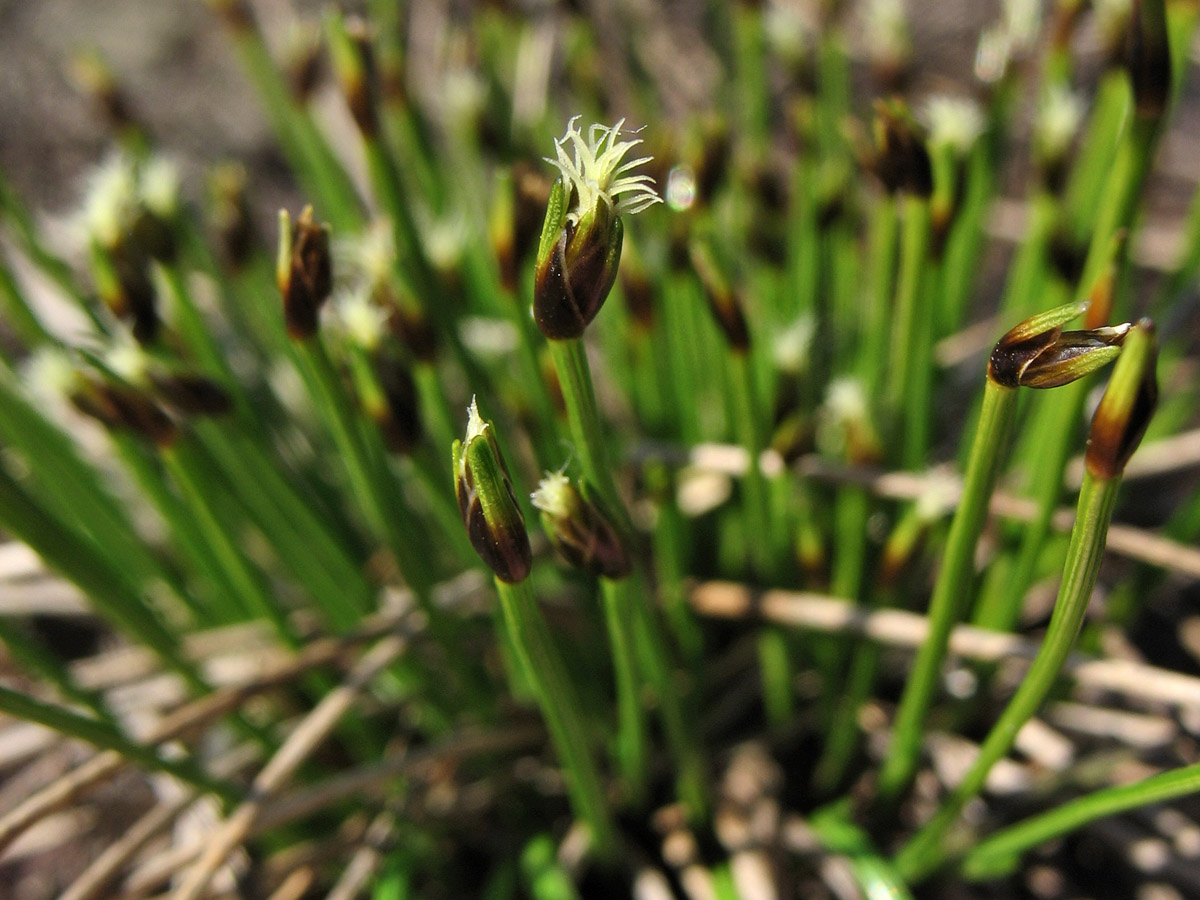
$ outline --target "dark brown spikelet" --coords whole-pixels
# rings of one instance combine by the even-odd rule
[[[1127,325],[1068,332],[1061,330],[1064,324],[1087,310],[1089,304],[1085,301],[1067,305],[1030,317],[1008,332],[996,345],[989,360],[988,377],[993,383],[1010,388],[1022,386],[1044,389],[1061,386],[1086,376],[1117,357],[1131,326]]]
[[[932,165],[926,145],[924,131],[912,117],[903,101],[894,100],[890,102],[878,101],[876,105],[876,119],[875,123],[877,150],[874,170],[889,192],[904,190],[915,196],[928,198],[933,192]]]
[[[226,163],[214,168],[208,180],[208,202],[207,209],[209,224],[225,261],[235,269],[240,270],[250,258],[258,242],[258,237],[251,214],[247,190],[247,177],[245,169],[237,163]]]
[[[207,0],[208,4],[217,16],[221,19],[225,26],[235,32],[245,32],[254,29],[254,19],[245,0]]]
[[[416,360],[427,363],[432,363],[437,360],[439,343],[436,331],[428,315],[412,298],[399,296],[389,287],[385,285],[380,287],[382,304],[387,311],[387,325],[392,334],[403,343]]]
[[[1164,0],[1133,0],[1125,47],[1125,65],[1130,78],[1136,114],[1141,119],[1159,120],[1167,108],[1171,84],[1171,62]]]
[[[632,570],[632,561],[619,532],[597,503],[585,498],[570,480],[560,473],[548,473],[532,497],[533,504],[540,510],[543,526],[552,544],[569,565],[594,575],[611,579],[625,578]]]
[[[343,23],[335,18],[330,28],[330,55],[336,77],[356,125],[365,137],[372,138],[379,133],[378,102],[379,93],[370,34],[366,22],[359,17],[350,17]]]
[[[377,375],[386,403],[386,414],[379,425],[390,450],[398,454],[409,454],[419,443],[423,435],[416,384],[408,367],[399,357],[392,353],[381,353],[375,361]]]
[[[217,382],[205,376],[191,373],[162,373],[150,372],[148,378],[158,398],[175,411],[186,416],[220,416],[228,413],[232,407],[230,396]]]
[[[76,55],[71,61],[71,75],[76,87],[92,101],[101,112],[112,131],[118,134],[132,128],[142,128],[142,123],[135,117],[127,97],[110,66],[97,52],[85,51]]]
[[[116,250],[111,258],[113,272],[115,276],[115,291],[104,296],[105,303],[117,317],[129,323],[134,337],[142,345],[152,344],[158,335],[160,323],[157,311],[157,294],[149,274],[149,260],[135,251],[132,244],[125,244]]]
[[[79,411],[101,422],[110,429],[128,431],[141,435],[161,447],[169,446],[178,437],[178,430],[174,421],[152,397],[136,387],[85,377],[68,398]]]
[[[569,221],[565,223],[555,245],[543,260],[539,260],[535,275],[534,319],[543,335],[552,341],[580,338],[606,300],[616,279],[624,229],[619,218],[610,214],[597,216],[585,227]]]
[[[514,495],[508,472],[488,424],[481,421],[472,403],[466,439],[455,442],[452,449],[456,496],[460,513],[472,546],[480,557],[499,579],[508,583],[524,581],[532,567],[532,554],[522,513]]]
[[[702,245],[694,244],[691,249],[691,260],[695,271],[703,287],[708,304],[718,325],[732,350],[741,355],[749,351],[750,337],[741,299],[718,268],[709,251]]]
[[[1095,477],[1108,479],[1121,477],[1127,463],[1143,437],[1157,403],[1158,392],[1156,373],[1157,348],[1154,324],[1148,319],[1142,319],[1131,329],[1123,351],[1091,423],[1085,460],[1086,469]]]
[[[290,237],[290,246],[281,248],[281,263],[277,273],[278,284],[283,298],[285,323],[289,335],[295,339],[309,339],[317,334],[319,309],[332,293],[332,270],[328,227],[314,223],[311,207],[306,207],[288,233],[281,235],[282,240]]]

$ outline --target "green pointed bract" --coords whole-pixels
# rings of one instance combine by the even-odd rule
[[[1088,471],[1096,478],[1117,478],[1121,476],[1129,459],[1141,441],[1157,402],[1156,358],[1157,348],[1154,325],[1149,319],[1141,319],[1130,331],[1109,383],[1092,420],[1085,461]]]
[[[525,580],[531,570],[532,556],[524,519],[513,492],[509,476],[498,447],[491,433],[491,426],[480,418],[473,402],[470,408],[467,435],[463,441],[455,441],[452,451],[456,495],[460,512],[472,546],[498,578],[510,584]]]

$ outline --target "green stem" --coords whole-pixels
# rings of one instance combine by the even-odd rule
[[[299,642],[291,628],[284,611],[265,583],[264,579],[246,558],[236,542],[237,537],[215,511],[211,501],[214,473],[206,471],[200,455],[194,452],[181,452],[182,448],[172,447],[164,450],[162,456],[164,466],[179,490],[201,534],[214,555],[224,574],[236,591],[244,610],[251,616],[260,616],[270,622],[282,639],[291,647],[298,646]]]
[[[284,154],[309,194],[314,197],[321,216],[328,219],[337,232],[353,232],[360,226],[360,203],[351,181],[331,148],[307,112],[295,102],[278,69],[261,35],[254,27],[233,29],[231,36],[242,63],[259,94],[263,106]]]
[[[100,749],[118,753],[149,772],[165,772],[192,786],[214,794],[229,803],[237,802],[243,796],[235,786],[211,777],[188,759],[174,759],[161,756],[153,746],[139,743],[126,737],[110,725],[0,686],[0,712],[23,720],[40,724],[62,734],[85,742]]]
[[[179,674],[196,694],[211,690],[192,664],[183,657],[177,639],[143,598],[139,588],[131,583],[126,572],[116,567],[102,547],[78,532],[74,526],[57,518],[26,493],[16,480],[0,466],[0,524],[14,536],[30,546],[49,566],[77,585],[90,598],[102,615],[128,634],[131,639],[150,648],[170,670]]]
[[[941,864],[950,848],[945,845],[946,832],[954,825],[966,804],[980,792],[992,767],[1007,754],[1021,728],[1035,713],[1054,685],[1076,639],[1096,580],[1120,480],[1116,478],[1098,478],[1086,473],[1080,490],[1076,522],[1073,530],[1062,582],[1046,636],[1029,670],[1016,693],[984,741],[970,769],[933,818],[899,852],[896,858],[897,868],[910,880],[922,878]]]
[[[552,340],[548,341],[567,411],[569,428],[585,479],[599,492],[602,500],[619,520],[617,524],[627,537],[632,534],[632,525],[617,489],[608,458],[583,339],[568,340]]]
[[[601,578],[600,582],[606,623],[610,639],[616,685],[618,726],[616,740],[616,757],[629,789],[629,800],[636,808],[645,800],[647,772],[647,743],[645,721],[641,701],[634,649],[633,610],[638,601],[631,591],[629,578],[616,580]]]
[[[962,497],[952,523],[942,564],[929,607],[929,634],[917,653],[912,672],[905,687],[896,716],[891,752],[880,774],[879,798],[885,805],[893,806],[907,788],[916,770],[924,728],[924,719],[934,693],[948,646],[951,631],[969,607],[975,548],[986,518],[989,502],[1012,426],[1015,408],[1016,390],[998,385],[989,379],[986,383],[982,407],[964,480]]]
[[[756,394],[756,388],[753,369],[748,354],[735,352],[730,355],[733,370],[731,379],[733,407],[732,413],[740,442],[748,454],[748,465],[742,483],[745,494],[745,534],[748,545],[747,549],[757,577],[771,581],[777,577],[776,568],[781,557],[778,550],[784,536],[773,525],[766,479],[758,463],[764,447]]]
[[[930,216],[928,199],[916,196],[907,196],[904,201],[899,267],[897,275],[891,350],[891,368],[886,389],[889,413],[894,428],[910,390],[910,382],[919,367],[930,364],[929,359],[919,359],[918,339],[921,333],[923,319],[928,317],[930,311],[922,306],[921,280],[926,261],[930,235]]]
[[[522,667],[534,688],[541,711],[563,768],[572,805],[577,815],[588,825],[598,856],[611,859],[616,849],[617,839],[615,827],[604,796],[601,778],[588,743],[587,731],[580,716],[581,707],[574,688],[568,679],[565,665],[554,643],[547,624],[538,607],[527,579],[517,584],[510,584],[495,578],[507,630]]]
[[[989,879],[1002,876],[1013,868],[1023,853],[1099,819],[1132,809],[1171,800],[1200,792],[1200,763],[1147,777],[1141,781],[1096,791],[998,831],[973,847],[962,860],[961,869],[965,877],[971,880]]]

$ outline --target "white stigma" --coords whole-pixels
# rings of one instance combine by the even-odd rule
[[[566,218],[577,223],[581,216],[603,201],[617,214],[626,213],[635,214],[661,201],[650,176],[643,174],[627,174],[633,169],[652,160],[648,155],[624,163],[625,154],[643,141],[639,139],[623,141],[619,140],[625,119],[621,119],[612,127],[595,124],[589,127],[586,141],[577,126],[580,115],[570,118],[564,138],[555,140],[556,159],[546,159],[559,169],[569,202],[573,193],[576,200]]]
[[[482,419],[478,411],[474,395],[468,408],[468,419],[466,435],[464,444],[467,444],[476,438],[482,436],[488,427],[488,423]]]
[[[540,482],[538,489],[531,494],[531,501],[534,507],[551,515],[562,515],[569,507],[570,493],[572,489],[570,481],[562,472],[547,472]]]

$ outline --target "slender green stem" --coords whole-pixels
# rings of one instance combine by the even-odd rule
[[[51,567],[73,582],[89,596],[103,616],[128,633],[132,639],[150,648],[170,670],[180,674],[189,686],[198,693],[205,693],[210,689],[192,664],[183,657],[177,639],[144,600],[138,587],[130,583],[128,573],[116,567],[102,547],[81,534],[70,524],[57,518],[28,495],[15,479],[0,466],[0,521],[5,529],[31,547]]]
[[[11,659],[19,665],[25,672],[38,675],[56,688],[66,698],[87,708],[108,725],[115,727],[116,720],[99,693],[80,687],[62,660],[39,641],[25,633],[18,624],[10,620],[7,615],[0,615],[0,641]]]
[[[55,339],[47,330],[28,302],[4,256],[0,253],[0,314],[17,333],[27,346],[33,348],[49,343],[56,343]]]
[[[986,383],[982,407],[964,480],[962,497],[952,523],[945,552],[928,611],[930,630],[915,659],[912,672],[905,687],[895,719],[891,752],[880,774],[879,798],[886,805],[893,805],[907,789],[916,770],[923,733],[924,719],[936,688],[953,626],[959,622],[969,607],[975,548],[986,518],[988,506],[1011,430],[1015,411],[1016,390],[998,385],[989,379]]]
[[[1099,819],[1129,810],[1194,794],[1200,791],[1200,763],[1154,775],[1134,783],[1098,790],[1000,830],[977,844],[966,854],[961,863],[961,870],[968,879],[977,880],[1001,877],[1014,867],[1023,853]]]
[[[188,784],[215,795],[228,802],[236,802],[242,797],[241,792],[234,786],[209,776],[189,759],[175,759],[161,756],[155,747],[132,740],[118,731],[111,725],[0,686],[0,712],[21,719],[48,727],[62,734],[85,742],[100,749],[118,753],[149,772],[165,772]]]
[[[646,679],[658,697],[668,738],[680,764],[681,785],[688,791],[682,796],[696,814],[706,808],[705,780],[695,758],[699,746],[684,721],[682,706],[670,667],[668,645],[659,627],[653,606],[641,600],[649,594],[642,578],[636,571],[627,580],[637,595],[631,604],[634,615],[638,656]],[[619,520],[618,527],[627,540],[633,535],[633,527],[619,495],[608,463],[589,369],[581,340],[553,341],[549,342],[567,410],[570,428],[585,479],[599,491],[602,500]],[[615,645],[622,639],[612,634],[609,639]]]
[[[316,200],[321,216],[330,220],[337,231],[353,231],[360,223],[360,203],[348,176],[327,142],[307,112],[296,103],[288,89],[260,33],[252,27],[233,29],[231,36],[245,68],[258,93],[283,152],[307,190]]]
[[[984,741],[970,769],[933,818],[898,852],[896,865],[910,881],[921,878],[940,865],[950,849],[945,844],[946,832],[954,825],[966,804],[980,792],[992,767],[1007,754],[1021,728],[1034,714],[1054,685],[1076,639],[1096,580],[1120,480],[1116,478],[1102,479],[1086,473],[1080,492],[1076,521],[1073,530],[1062,582],[1047,633],[1035,659],[1017,691]]]
[[[606,447],[583,340],[552,340],[548,342],[567,410],[569,428],[585,479],[599,492],[602,500],[619,519],[618,525],[627,537],[632,534],[632,526],[618,491],[607,456]]]
[[[162,453],[163,463],[183,498],[200,532],[235,591],[244,609],[250,616],[261,616],[273,625],[279,635],[291,646],[298,646],[299,642],[292,630],[285,613],[266,584],[262,576],[249,561],[238,546],[238,536],[217,513],[211,501],[214,486],[212,473],[205,471],[199,454],[173,446]]]
[[[629,800],[637,808],[645,799],[647,772],[647,741],[645,719],[640,696],[640,682],[637,675],[634,647],[633,610],[639,599],[632,594],[630,578],[615,580],[601,577],[600,582],[606,623],[610,639],[616,685],[618,728],[616,738],[616,756],[629,790]]]
[[[879,853],[868,834],[851,821],[849,803],[844,800],[815,811],[809,823],[821,842],[828,850],[848,856],[853,875],[866,900],[912,900],[912,896],[907,886],[888,860]]]
[[[580,716],[581,707],[574,688],[568,679],[566,667],[554,643],[547,624],[535,601],[528,579],[517,584],[509,584],[497,578],[495,582],[504,614],[504,622],[523,669],[533,686],[543,716],[563,768],[572,805],[576,813],[589,827],[598,856],[610,859],[616,848],[616,831],[604,794],[601,778],[588,741],[587,730]]]
[[[893,294],[896,266],[899,225],[896,197],[886,192],[878,200],[871,220],[868,259],[870,268],[868,298],[863,349],[859,356],[859,369],[869,395],[875,396],[884,382],[891,321],[891,301]]]
[[[698,715],[687,716],[675,680],[676,676],[670,655],[664,650],[668,645],[652,606],[644,602],[632,602],[631,607],[639,663],[647,681],[657,697],[668,744],[675,759],[677,791],[687,810],[689,819],[696,822],[703,821],[709,807],[709,775],[698,730]],[[627,580],[634,583],[634,599],[648,594],[637,570]]]
[[[781,557],[778,551],[786,536],[773,526],[766,479],[758,463],[764,447],[753,367],[748,354],[735,352],[729,355],[733,370],[731,379],[733,408],[731,412],[734,419],[739,440],[748,455],[748,465],[742,484],[745,494],[745,531],[748,553],[757,576],[762,579],[773,580],[778,576],[776,571]]]
[[[913,379],[918,371],[932,364],[931,357],[932,340],[922,341],[930,311],[924,302],[926,292],[922,292],[922,279],[928,253],[930,234],[930,212],[928,199],[917,196],[907,196],[904,201],[899,267],[896,284],[894,323],[890,356],[891,366],[886,391],[890,417],[894,420],[899,417],[905,402],[911,394]],[[905,418],[904,465],[918,465],[922,460],[912,458],[917,439],[909,435],[916,426],[908,424],[915,416]],[[929,353],[923,349],[924,344],[929,344]]]

